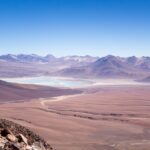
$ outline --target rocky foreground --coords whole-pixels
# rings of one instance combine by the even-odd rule
[[[0,150],[53,150],[53,149],[50,145],[37,135],[28,129],[27,129],[24,127],[12,122],[5,119],[0,119]]]

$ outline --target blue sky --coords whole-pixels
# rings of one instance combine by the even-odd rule
[[[109,54],[123,56],[129,56],[133,55],[140,56],[150,56],[150,0],[0,0],[0,54],[13,53],[13,54],[20,53],[34,53],[42,55],[45,55],[49,53],[57,56],[72,55],[86,55],[103,56]]]

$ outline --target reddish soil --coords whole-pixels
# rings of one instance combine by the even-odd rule
[[[125,86],[119,86],[117,87],[101,87],[93,90],[88,90],[84,95],[66,98],[67,99],[57,99],[51,98],[42,105],[41,101],[44,101],[45,99],[40,100],[34,99],[30,101],[20,103],[4,104],[0,104],[0,117],[9,119],[14,121],[31,129],[40,135],[45,139],[57,150],[149,150],[150,144],[150,86],[133,86],[129,87]]]

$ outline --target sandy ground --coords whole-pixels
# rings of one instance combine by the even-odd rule
[[[0,117],[7,118],[23,125],[35,131],[43,137],[57,150],[149,150],[150,144],[150,86],[112,86],[110,87],[101,87],[93,90],[87,90],[86,93],[73,96],[63,96],[55,98],[34,100],[26,102],[15,103],[9,104],[0,104]]]

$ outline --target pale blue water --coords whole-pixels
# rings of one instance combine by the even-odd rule
[[[28,84],[44,85],[50,86],[61,87],[83,87],[91,85],[93,82],[87,80],[73,79],[69,78],[53,77],[47,77],[44,76],[40,77],[32,77],[16,78],[8,78],[2,79],[9,82],[21,83]]]

